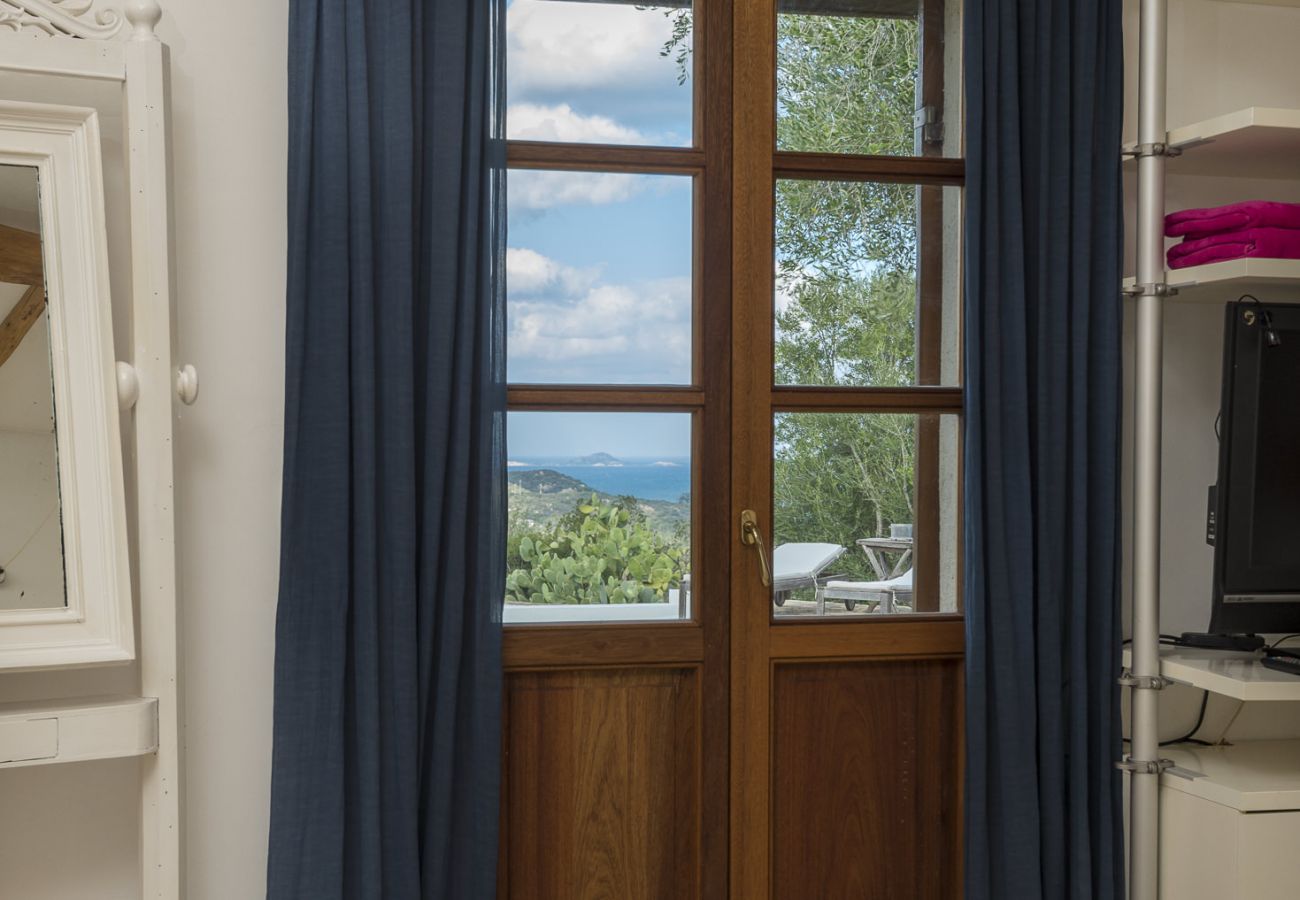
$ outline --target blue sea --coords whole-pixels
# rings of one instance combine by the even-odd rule
[[[598,491],[613,495],[628,495],[642,499],[676,501],[691,491],[690,460],[684,457],[653,457],[649,458],[621,457],[618,465],[576,465],[571,457],[528,457],[510,456],[508,471],[515,472],[542,469],[549,469],[579,480]]]

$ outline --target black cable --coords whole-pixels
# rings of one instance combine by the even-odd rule
[[[1275,649],[1284,642],[1293,638],[1300,637],[1300,633],[1292,633],[1279,638],[1271,644],[1269,645],[1269,649]]]
[[[1188,733],[1182,737],[1170,740],[1159,742],[1158,746],[1167,746],[1179,743],[1191,743],[1209,746],[1211,742],[1196,739],[1195,735],[1203,726],[1208,704],[1208,698],[1210,693],[1207,689],[1203,694],[1196,723]]]
[[[1208,699],[1210,692],[1206,690],[1203,695],[1196,723],[1188,733],[1178,738],[1159,742],[1158,746],[1163,747],[1181,743],[1190,743],[1205,746],[1212,746],[1212,742],[1204,741],[1194,737],[1203,725],[1208,703]],[[1126,743],[1131,743],[1131,738],[1121,738]]]
[[[1253,301],[1260,310],[1260,315],[1262,322],[1266,345],[1270,347],[1276,347],[1281,345],[1281,339],[1274,328],[1271,313],[1257,297],[1248,293],[1240,296],[1237,302],[1243,302],[1247,300]]]

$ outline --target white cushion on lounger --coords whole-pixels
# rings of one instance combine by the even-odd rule
[[[913,574],[911,569],[893,579],[872,582],[852,581],[829,581],[825,586],[826,592],[849,591],[872,593],[894,592],[898,593],[911,592],[913,585]]]
[[[845,552],[845,547],[831,543],[787,543],[776,547],[773,556],[774,578],[779,581],[801,581],[810,582],[816,579],[820,572]]]

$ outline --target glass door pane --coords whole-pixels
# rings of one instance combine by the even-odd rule
[[[956,69],[959,65],[960,25],[956,1],[946,4],[941,0],[779,0],[776,41],[776,148],[781,151],[866,155],[913,156],[960,155],[957,91],[945,91],[945,79],[957,83]]]
[[[692,540],[692,414],[684,413],[511,412],[508,416],[508,493],[507,578],[504,619],[508,623],[613,622],[684,619],[690,617]]]
[[[876,387],[953,384],[958,382],[960,189],[937,185],[804,179],[776,180],[774,245],[775,257],[775,329],[774,380],[777,385]]]
[[[508,337],[507,370],[510,383],[625,384],[688,384],[692,383],[694,241],[693,224],[694,179],[688,176],[518,169],[508,172],[508,240],[506,259]]]
[[[651,4],[581,0],[507,0],[507,136],[510,140],[689,147],[693,143],[694,25],[694,14],[689,0]]]
[[[958,611],[956,575],[958,438],[956,415],[868,413],[777,413],[773,422],[773,615],[782,620],[806,617],[858,617]]]

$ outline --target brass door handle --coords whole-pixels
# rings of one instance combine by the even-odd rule
[[[742,511],[740,519],[741,533],[741,540],[743,544],[755,546],[758,552],[761,580],[764,587],[771,587],[771,573],[766,551],[758,524],[756,515],[753,510],[746,509]]]

